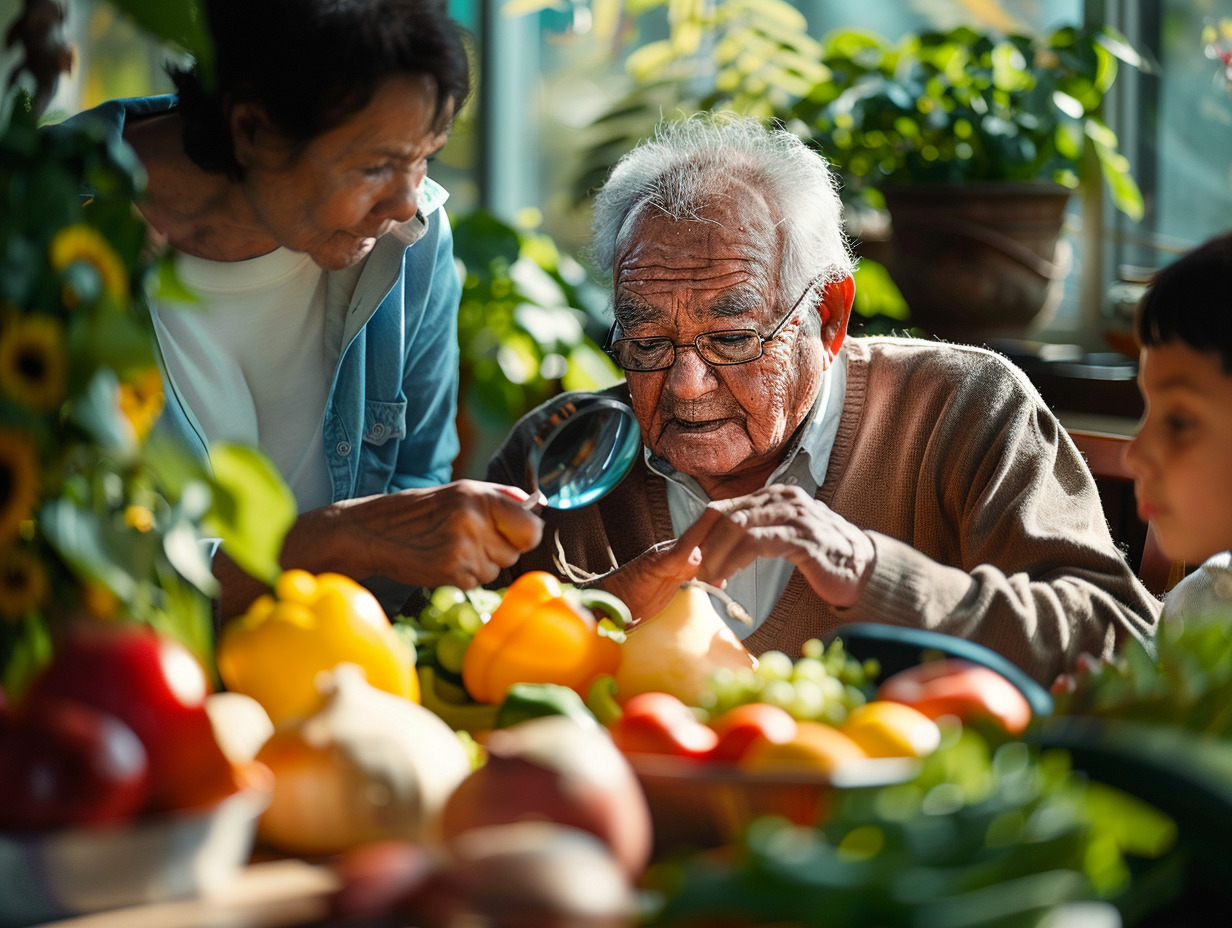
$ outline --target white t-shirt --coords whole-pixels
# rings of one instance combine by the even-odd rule
[[[1198,568],[1180,581],[1166,596],[1161,622],[1184,620],[1199,620],[1209,618],[1225,621],[1232,625],[1232,552],[1222,552],[1211,557]]]
[[[152,315],[167,370],[175,388],[199,423],[208,442],[224,440],[257,446],[267,454],[291,487],[301,512],[330,503],[332,494],[323,445],[324,412],[338,346],[327,344],[325,273],[307,255],[280,248],[268,254],[239,262],[218,262],[185,255],[175,258],[180,279],[204,301],[199,306],[157,306]]]

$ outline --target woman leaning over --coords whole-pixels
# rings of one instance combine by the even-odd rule
[[[447,483],[458,445],[454,424],[458,368],[456,323],[459,289],[442,189],[427,177],[428,161],[447,139],[452,119],[469,92],[466,54],[456,26],[432,0],[210,0],[208,11],[216,58],[213,83],[193,68],[172,72],[179,94],[113,101],[73,118],[99,120],[131,146],[148,174],[148,196],[138,204],[154,235],[175,251],[179,275],[204,301],[194,308],[159,305],[153,312],[168,399],[162,422],[205,455],[209,443],[223,439],[256,445],[269,455],[294,491],[300,513],[285,542],[282,565],[408,584],[473,586],[491,579],[539,540],[541,522],[521,508],[521,490],[470,481]],[[215,559],[224,617],[240,611],[261,589],[222,554]]]

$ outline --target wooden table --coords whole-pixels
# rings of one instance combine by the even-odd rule
[[[327,866],[291,859],[282,859],[249,864],[225,888],[210,896],[115,909],[48,923],[47,928],[302,928],[329,924],[328,898],[339,886],[339,880]]]

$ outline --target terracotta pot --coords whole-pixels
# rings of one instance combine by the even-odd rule
[[[1021,336],[1044,325],[1056,309],[1071,262],[1069,245],[1059,238],[1070,190],[1059,185],[1024,183],[902,186],[884,189],[893,230],[886,266],[910,308],[912,324],[940,337],[964,341],[995,335]]]

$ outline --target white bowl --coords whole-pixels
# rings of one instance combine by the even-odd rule
[[[112,908],[214,892],[232,878],[250,857],[258,818],[268,803],[268,792],[251,788],[232,795],[210,807],[151,816],[111,827],[68,829],[38,833],[0,833],[0,927],[9,928]]]

